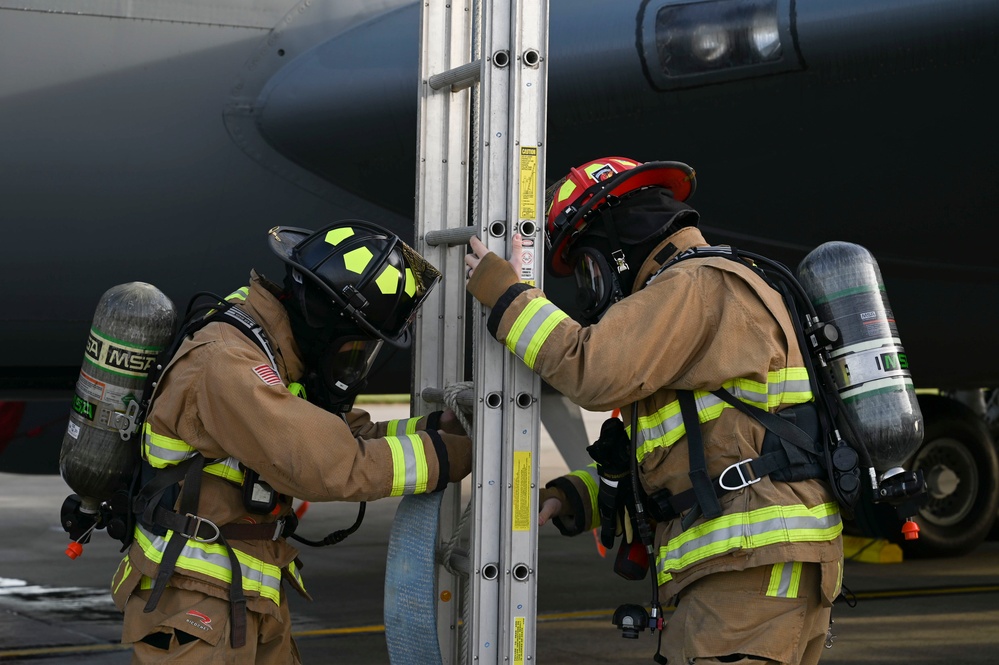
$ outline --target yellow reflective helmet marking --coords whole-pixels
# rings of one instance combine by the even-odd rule
[[[348,270],[357,274],[362,274],[373,257],[372,251],[365,247],[361,247],[344,254],[344,260],[345,266]]]
[[[347,227],[339,228],[328,231],[325,237],[325,242],[332,245],[336,246],[343,240],[354,235],[354,229]]]
[[[401,275],[399,270],[393,266],[387,265],[376,279],[375,282],[382,294],[389,295],[397,293],[399,280]]]
[[[415,277],[411,269],[406,267],[405,293],[409,296],[414,298],[417,288]]]
[[[572,194],[576,188],[575,184],[571,181],[567,180],[558,191],[556,199],[559,202],[569,199]]]

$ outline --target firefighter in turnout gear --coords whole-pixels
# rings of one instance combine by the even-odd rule
[[[720,257],[694,258],[659,269],[687,248],[708,246],[697,227],[698,213],[684,203],[696,189],[693,169],[679,162],[641,162],[613,156],[583,164],[549,190],[546,266],[556,276],[575,276],[581,324],[549,300],[543,292],[518,281],[518,237],[509,262],[492,253],[475,237],[470,242],[468,292],[490,308],[489,327],[495,338],[575,404],[592,411],[621,410],[623,426],[617,439],[630,453],[648,519],[652,572],[658,585],[658,604],[676,603],[676,611],[665,625],[657,661],[670,663],[817,663],[827,637],[832,603],[840,591],[843,559],[840,512],[827,484],[819,479],[779,481],[772,474],[754,478],[741,464],[762,454],[767,429],[717,395],[722,388],[737,399],[772,412],[807,409],[813,398],[793,324],[782,297],[744,262]],[[598,488],[604,485],[595,465],[552,481],[541,493],[540,522],[551,516],[564,534],[575,535],[599,526]],[[610,482],[623,485],[620,472]]]
[[[366,413],[351,407],[382,344],[406,345],[411,320],[441,274],[391,232],[366,222],[351,219],[314,231],[281,226],[269,230],[269,244],[288,269],[282,286],[251,271],[249,286],[235,292],[217,309],[240,320],[242,325],[215,319],[184,339],[156,383],[142,432],[143,473],[148,479],[134,504],[138,519],[131,546],[111,582],[115,604],[124,612],[123,643],[134,645],[135,663],[300,663],[292,636],[285,584],[307,598],[297,551],[286,538],[294,535],[293,500],[363,502],[385,497],[441,491],[471,472],[471,442],[449,410],[400,421],[372,422]]]

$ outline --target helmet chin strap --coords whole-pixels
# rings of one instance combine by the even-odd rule
[[[605,230],[610,252],[608,260],[617,280],[620,285],[623,294],[629,294],[633,281],[630,267],[626,259],[624,249],[620,241],[618,231],[611,212],[614,203],[609,201],[600,211],[602,224]]]

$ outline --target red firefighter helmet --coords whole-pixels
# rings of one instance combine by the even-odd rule
[[[656,161],[644,163],[623,157],[603,157],[572,169],[568,175],[549,189],[550,197],[546,225],[547,261],[549,269],[557,276],[569,276],[574,270],[567,260],[570,247],[578,236],[583,233],[593,217],[592,213],[600,207],[635,191],[648,187],[662,187],[670,190],[675,200],[683,202],[693,194],[696,188],[695,170],[683,162]]]

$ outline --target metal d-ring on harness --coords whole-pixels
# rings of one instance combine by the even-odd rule
[[[145,462],[138,466],[132,486],[131,515],[139,515],[139,522],[161,536],[171,530],[174,535],[168,543],[161,560],[144,611],[149,613],[155,609],[174,571],[181,552],[189,540],[207,544],[218,542],[225,547],[230,563],[230,643],[233,648],[244,646],[246,638],[246,598],[243,590],[241,566],[229,540],[277,540],[281,537],[290,537],[309,546],[322,546],[337,544],[358,529],[363,519],[366,504],[361,501],[357,518],[351,527],[330,534],[320,541],[310,541],[296,535],[297,519],[294,513],[273,523],[253,524],[227,524],[220,526],[197,514],[203,469],[209,461],[202,455],[196,454],[177,465],[163,469],[155,469]],[[181,331],[150,373],[143,393],[146,397],[130,419],[133,428],[142,423],[148,411],[155,388],[183,341],[211,322],[218,321],[233,325],[262,349],[277,372],[274,353],[263,329],[245,312],[214,294],[198,293],[190,301]],[[212,297],[213,303],[194,307],[195,301],[202,296]],[[134,529],[129,529],[124,544],[128,546]],[[256,474],[248,468],[243,474]],[[176,512],[172,507],[179,501]]]

